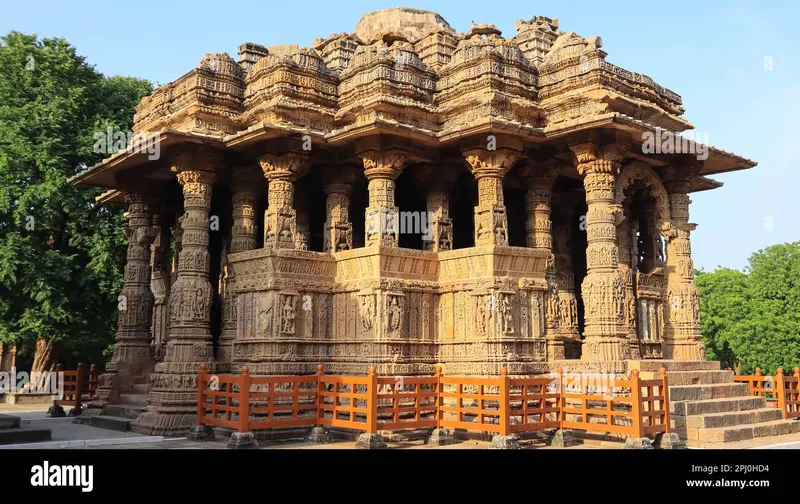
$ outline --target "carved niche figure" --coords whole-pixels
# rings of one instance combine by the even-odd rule
[[[439,224],[439,250],[441,251],[452,250],[452,225],[450,219],[440,219]]]
[[[273,307],[272,303],[265,299],[261,303],[261,308],[258,314],[258,322],[259,332],[263,335],[268,337],[271,336],[273,319]]]
[[[481,215],[479,214],[476,218],[476,227],[475,232],[476,240],[480,240],[484,238],[488,235],[489,231],[485,225],[484,220],[485,214]]]
[[[323,300],[318,305],[318,324],[319,338],[327,338],[328,328],[328,306],[329,298],[323,295]]]
[[[499,306],[501,318],[501,328],[503,333],[510,334],[514,332],[513,325],[513,317],[510,299],[511,295],[507,294],[502,294],[500,300],[500,306]]]
[[[401,310],[399,305],[397,296],[390,296],[388,311],[388,327],[390,331],[394,331],[399,330],[401,321]]]
[[[476,331],[480,334],[485,334],[487,329],[487,324],[489,316],[487,308],[487,304],[488,300],[485,300],[483,296],[475,296],[476,304],[475,319],[475,323]]]
[[[360,309],[359,310],[361,318],[361,324],[364,331],[369,331],[372,327],[372,323],[374,315],[374,299],[372,295],[365,295],[361,297]]]
[[[555,258],[554,254],[551,253],[547,258],[545,272],[548,273],[554,273],[555,271]]]
[[[281,306],[281,333],[294,334],[295,332],[295,320],[296,316],[295,307],[295,300],[294,296],[288,295],[284,296],[284,300]]]
[[[556,282],[552,282],[550,285],[550,290],[547,299],[547,318],[550,323],[555,326],[559,325],[561,315],[559,314],[560,302],[558,286]]]
[[[494,233],[496,237],[496,243],[501,244],[506,242],[506,237],[507,235],[505,227],[504,211],[495,209],[493,216]]]
[[[636,303],[634,295],[628,291],[626,294],[626,323],[631,326],[635,325],[636,319]]]

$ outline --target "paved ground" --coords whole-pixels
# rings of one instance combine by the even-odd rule
[[[71,423],[73,418],[60,418],[50,419],[45,416],[47,405],[12,405],[0,404],[0,413],[22,417],[21,427],[48,428],[52,430],[52,441],[47,445],[41,445],[42,448],[107,449],[225,449],[225,441],[205,442],[194,442],[179,438],[166,438],[155,436],[145,436],[129,432],[120,432]],[[723,445],[719,448],[732,449],[800,449],[800,433],[791,435],[775,437],[768,440],[758,439]],[[259,448],[269,450],[292,449],[355,449],[355,442],[347,441],[339,441],[325,445],[313,445],[298,441],[289,442],[263,442]],[[459,441],[455,444],[436,448],[427,447],[422,440],[415,441],[393,442],[387,443],[391,449],[488,449],[489,443],[482,441]],[[576,449],[621,448],[621,443],[599,442],[595,441],[569,448]],[[549,450],[554,448],[545,445],[540,441],[523,441],[522,446],[527,449]]]

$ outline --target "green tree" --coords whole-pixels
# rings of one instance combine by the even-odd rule
[[[702,296],[700,310],[703,336],[709,358],[721,361],[723,365],[732,367],[742,373],[753,373],[756,367],[761,367],[764,373],[774,373],[779,365],[787,371],[800,364],[800,241],[772,246],[754,253],[749,259],[749,265],[742,271],[722,268],[710,273],[699,271],[695,280]]]
[[[62,38],[46,38],[13,31],[0,39],[0,207],[0,339],[17,343],[21,360],[33,358],[32,371],[47,370],[61,353],[70,365],[72,355],[98,355],[112,342],[116,323],[116,307],[125,250],[121,209],[95,206],[94,201],[100,190],[75,188],[66,179],[107,157],[109,153],[95,152],[95,132],[107,130],[109,126],[122,131],[130,129],[135,104],[153,89],[149,82],[129,77],[105,77],[76,53],[76,49]]]

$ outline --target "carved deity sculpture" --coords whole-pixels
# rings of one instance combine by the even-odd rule
[[[373,299],[372,295],[361,296],[360,312],[362,328],[366,331],[371,330],[374,313]]]
[[[295,300],[294,296],[286,296],[281,308],[281,333],[294,334],[295,330],[295,320],[296,316],[295,307]]]
[[[389,307],[388,320],[388,326],[391,331],[395,331],[400,328],[401,314],[401,310],[398,304],[397,296],[392,296]]]
[[[513,318],[510,301],[509,302],[510,295],[501,295],[500,309],[502,325],[502,332],[508,334],[514,332],[513,327]]]

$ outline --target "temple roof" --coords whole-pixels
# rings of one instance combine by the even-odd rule
[[[205,54],[195,68],[173,82],[157,88],[136,107],[133,131],[161,136],[170,143],[211,141],[226,148],[243,149],[269,138],[295,134],[309,135],[317,142],[337,146],[366,135],[390,132],[430,146],[444,145],[477,133],[496,132],[514,134],[526,142],[543,143],[585,130],[602,128],[627,132],[635,145],[645,131],[667,131],[676,135],[694,128],[683,116],[682,97],[646,76],[608,63],[601,38],[561,30],[558,20],[540,16],[516,22],[516,34],[507,38],[492,24],[473,24],[466,33],[458,33],[439,14],[411,8],[395,8],[371,12],[362,17],[352,33],[338,33],[316,40],[311,48],[289,44],[267,47],[251,42],[241,44],[237,60],[224,53]],[[122,151],[71,179],[75,183],[115,188],[115,181],[99,173],[112,166],[129,167],[144,161],[144,157]],[[711,147],[702,165],[701,175],[751,168],[756,162]]]

